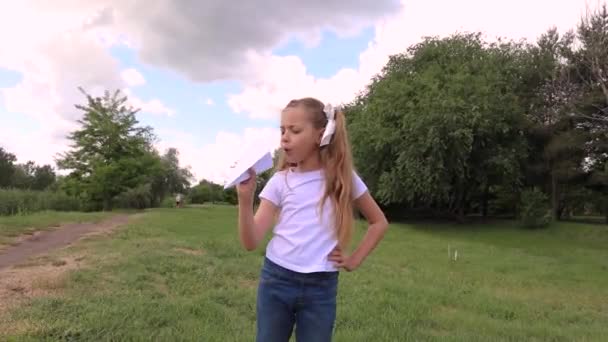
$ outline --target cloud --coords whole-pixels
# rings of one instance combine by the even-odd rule
[[[122,90],[124,94],[128,97],[129,104],[135,108],[140,109],[140,112],[145,113],[161,115],[165,115],[170,117],[175,115],[175,110],[166,106],[161,100],[155,98],[147,101],[142,99],[135,95],[131,89],[127,88]]]
[[[205,100],[205,104],[211,106],[215,104],[216,103],[212,100],[214,99],[208,98]]]
[[[585,9],[586,0],[559,1],[559,5],[553,0],[517,0],[506,2],[491,2],[480,0],[445,1],[437,0],[403,0],[401,10],[378,21],[375,26],[375,36],[366,50],[360,54],[358,69],[344,68],[329,78],[316,78],[309,74],[303,62],[296,56],[274,56],[270,54],[255,54],[251,57],[254,72],[251,79],[246,80],[242,92],[229,95],[228,102],[233,111],[247,113],[253,118],[273,118],[288,101],[294,98],[313,96],[327,102],[338,103],[350,102],[386,64],[390,55],[403,52],[410,46],[420,41],[426,36],[446,36],[456,32],[471,31],[480,31],[485,33],[486,39],[493,40],[498,36],[516,39],[525,38],[532,41],[554,25],[562,32],[574,28]]]
[[[170,147],[174,147],[178,149],[180,153],[180,163],[183,167],[187,165],[191,166],[197,180],[206,179],[222,185],[229,175],[230,166],[237,160],[244,146],[254,146],[261,151],[273,151],[279,147],[280,139],[280,133],[278,129],[272,128],[246,128],[242,134],[226,131],[222,131],[218,132],[213,143],[200,146],[197,145],[193,136],[189,134],[178,131],[170,131],[164,130],[158,131],[162,141],[156,147],[162,152]]]
[[[104,13],[103,27],[111,26],[116,32],[124,33],[131,45],[137,49],[142,62],[176,71],[194,81],[209,81],[223,79],[240,79],[248,76],[250,68],[248,62],[251,53],[268,52],[291,37],[303,39],[310,44],[318,40],[321,30],[326,29],[345,35],[352,34],[364,26],[369,25],[381,17],[399,8],[398,0],[357,1],[343,0],[316,0],[304,2],[292,0],[263,0],[242,2],[218,0],[194,1],[164,1],[152,6],[144,2],[110,1]],[[61,3],[73,3],[65,0]]]
[[[250,3],[228,2],[219,0],[176,2],[166,1],[152,6],[143,2],[124,2],[116,0],[79,2],[71,0],[59,0],[49,3],[31,0],[25,0],[5,7],[0,14],[0,45],[11,48],[0,49],[0,67],[20,72],[23,76],[22,81],[14,87],[0,90],[8,110],[33,116],[58,129],[56,135],[81,115],[73,106],[84,99],[77,89],[80,85],[93,95],[99,95],[103,90],[122,89],[139,86],[145,83],[145,77],[135,69],[120,70],[118,61],[110,54],[108,47],[114,44],[125,44],[134,49],[143,62],[180,73],[191,80],[204,81],[229,78],[240,79],[250,78],[253,72],[251,67],[261,53],[267,52],[291,37],[298,37],[312,45],[319,40],[321,29],[332,30],[343,35],[352,34],[398,7],[398,0],[380,0],[376,2],[339,0],[306,2],[267,0]],[[132,102],[147,112],[173,116],[174,111],[163,104],[159,99],[145,100],[134,97]]]
[[[22,73],[22,78],[19,83],[12,87],[0,89],[0,95],[3,99],[4,105],[9,112],[25,114],[35,118],[44,123],[45,127],[54,131],[53,136],[62,135],[58,133],[67,131],[83,113],[73,106],[77,103],[83,103],[84,96],[77,88],[82,87],[89,93],[93,95],[100,95],[104,89],[120,89],[126,85],[119,75],[118,68],[118,62],[104,50],[95,37],[79,31],[74,31],[51,37],[47,41],[35,46],[24,47],[20,50],[2,49],[13,51],[9,54],[5,52],[0,58],[0,67],[8,68]],[[16,62],[11,54],[20,54],[19,62]]]
[[[128,86],[133,87],[139,86],[145,84],[146,82],[144,77],[140,72],[133,68],[130,68],[126,69],[121,72],[121,76]]]

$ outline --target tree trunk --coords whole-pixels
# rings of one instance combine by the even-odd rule
[[[558,200],[558,193],[557,189],[558,187],[557,180],[555,176],[552,171],[551,176],[551,187],[552,207],[553,219],[555,220],[559,220],[560,216],[560,210]]]
[[[467,192],[465,191],[461,191],[459,195],[455,198],[457,198],[455,211],[456,213],[456,217],[457,221],[461,224],[465,222],[465,217],[466,211],[465,213],[466,202]]]
[[[489,194],[489,184],[485,186],[485,187],[482,200],[482,216],[483,218],[487,218],[488,214],[488,210]]]

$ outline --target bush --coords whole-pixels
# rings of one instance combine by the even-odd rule
[[[132,189],[130,189],[118,195],[114,199],[114,206],[125,209],[143,209],[151,207],[153,203],[154,197],[152,194],[151,187],[149,184],[145,184]]]
[[[61,192],[41,191],[22,190],[4,189],[0,189],[0,215],[12,215],[29,213],[46,210],[69,211],[77,211],[81,210],[80,201],[76,198]]]
[[[524,190],[522,193],[520,208],[520,219],[523,226],[527,228],[538,228],[547,227],[551,222],[551,208],[547,196],[537,188]]]
[[[166,208],[173,208],[176,206],[176,202],[174,197],[169,196],[169,197],[164,198],[162,202],[161,203],[161,207]],[[185,198],[184,201],[185,203]]]

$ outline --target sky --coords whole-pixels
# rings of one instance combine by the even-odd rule
[[[33,161],[54,166],[54,156],[70,148],[66,134],[78,128],[76,121],[83,115],[73,105],[85,103],[79,87],[94,95],[119,89],[127,95],[132,106],[139,108],[138,119],[142,124],[152,126],[159,139],[156,146],[161,153],[171,146],[179,149],[181,166],[190,166],[197,180],[205,179],[223,184],[233,163],[245,146],[271,151],[279,145],[279,112],[291,99],[312,96],[333,104],[346,103],[353,99],[384,66],[390,55],[402,52],[428,35],[444,37],[457,32],[482,32],[488,41],[501,37],[532,42],[552,26],[562,33],[574,28],[587,8],[597,8],[601,0],[322,0],[301,1],[287,0],[226,1],[222,0],[147,1],[125,0],[53,0],[0,0],[0,145],[17,156],[19,162]]]

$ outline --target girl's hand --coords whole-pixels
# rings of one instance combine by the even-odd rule
[[[336,246],[334,250],[329,255],[328,259],[336,263],[336,267],[340,268],[344,268],[346,270],[350,272],[355,270],[360,266],[360,262],[359,262],[352,256],[347,256],[343,255],[341,250],[339,246]]]
[[[256,175],[254,169],[249,169],[248,171],[250,178],[238,184],[237,185],[237,193],[240,202],[244,199],[251,200],[255,191],[256,187]]]

